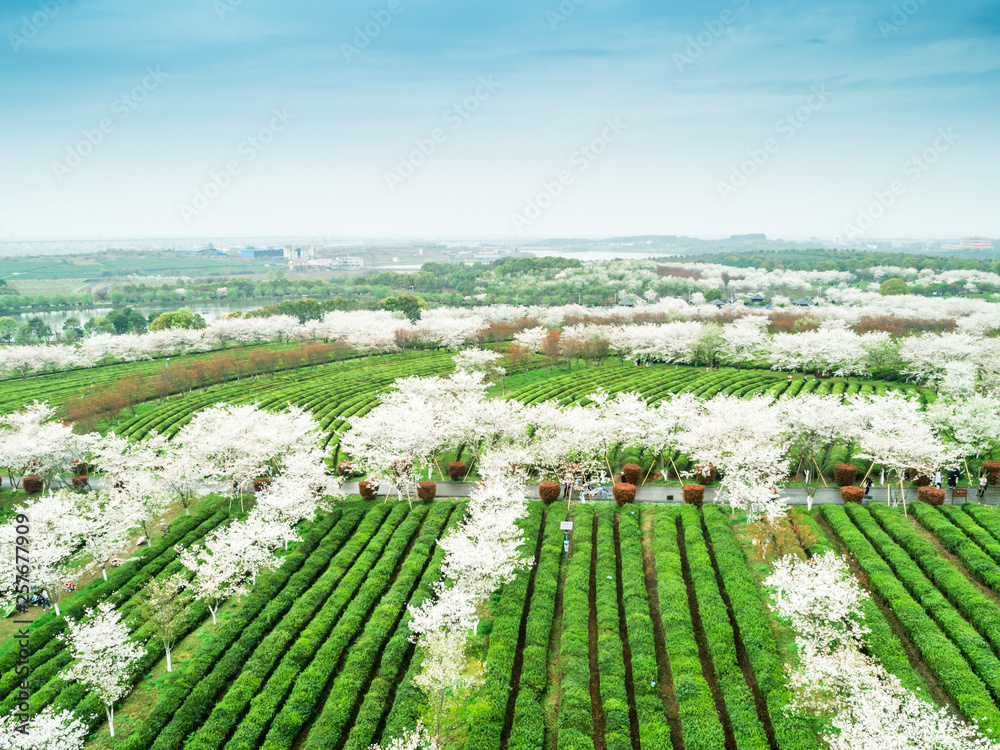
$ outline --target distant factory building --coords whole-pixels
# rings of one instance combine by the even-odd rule
[[[282,260],[285,256],[285,250],[278,248],[270,248],[266,249],[245,249],[240,251],[240,257],[243,259],[258,260]]]

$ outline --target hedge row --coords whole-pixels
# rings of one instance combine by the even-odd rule
[[[601,504],[597,506],[596,589],[597,644],[600,681],[600,690],[605,723],[604,739],[607,750],[630,750],[631,738],[626,669],[619,623],[619,610],[617,590],[616,554],[613,525],[616,505]]]
[[[655,641],[645,581],[638,510],[621,510],[618,516],[619,556],[621,563],[621,574],[618,579],[621,590],[621,603],[625,618],[631,654],[632,678],[641,747],[651,750],[671,750],[672,744],[665,709],[660,697]]]
[[[385,648],[376,673],[364,695],[354,723],[344,745],[344,750],[367,750],[373,742],[382,742],[377,732],[390,709],[398,715],[405,713],[409,716],[408,725],[414,726],[420,714],[421,701],[417,700],[410,702],[401,697],[404,693],[413,697],[423,696],[421,692],[411,685],[415,692],[411,693],[402,687],[407,663],[414,652],[409,625],[411,619],[408,609],[401,618]],[[443,548],[435,547],[432,558],[426,568],[417,589],[410,598],[409,606],[418,606],[434,594],[434,585],[441,577],[441,567],[445,553]],[[447,529],[441,535],[461,521],[465,512],[465,504],[454,504]]]
[[[749,660],[768,710],[779,750],[816,750],[819,746],[817,735],[808,721],[800,717],[787,715],[786,709],[792,698],[787,686],[784,670],[765,603],[750,574],[742,551],[733,533],[730,521],[717,505],[702,510],[703,520],[709,534],[717,568],[721,576]]]
[[[868,652],[881,663],[883,667],[900,679],[904,687],[914,692],[926,692],[928,686],[924,679],[911,664],[902,645],[885,616],[872,597],[864,597],[862,604],[865,624],[870,631],[866,640]],[[813,556],[832,551],[839,553],[830,542],[825,532],[811,515],[801,512],[797,517],[812,533],[815,542],[805,550],[809,556]]]
[[[966,513],[996,541],[1000,543],[1000,516],[994,508],[990,508],[973,503],[964,503],[961,509]]]
[[[322,575],[297,600],[293,606],[268,635],[259,643],[250,657],[240,668],[239,675],[226,689],[225,695],[215,703],[208,718],[188,743],[188,747],[204,750],[221,747],[239,723],[251,702],[269,679],[280,660],[329,599],[366,545],[391,533],[403,512],[399,511],[394,519],[382,524],[377,531],[370,534],[363,527],[337,554]]]
[[[412,510],[386,545],[384,553],[367,575],[352,600],[345,590],[345,601],[351,601],[330,631],[308,627],[297,643],[311,646],[314,656],[309,664],[295,679],[290,694],[283,678],[273,679],[266,689],[289,697],[271,723],[263,744],[259,744],[259,730],[267,728],[266,722],[254,727],[252,710],[248,729],[246,719],[228,747],[250,749],[261,747],[271,750],[292,747],[301,731],[316,715],[330,680],[347,648],[364,630],[369,614],[391,586],[397,590],[389,594],[396,597],[399,589],[406,589],[407,597],[412,586],[409,579],[393,581],[393,572],[424,519],[429,506],[421,505]],[[352,575],[353,570],[333,595],[338,598]],[[283,671],[280,667],[275,676]]]
[[[571,549],[564,586],[562,622],[559,661],[562,672],[558,722],[558,750],[594,750],[591,699],[589,687],[590,679],[589,653],[590,575],[592,555],[592,514],[594,506],[576,504]]]
[[[1000,733],[1000,714],[984,682],[973,672],[958,646],[949,639],[921,605],[910,594],[866,537],[850,520],[844,508],[830,504],[823,504],[821,510],[833,529],[865,572],[873,589],[892,609],[943,689],[952,699],[967,719],[977,724],[984,733],[988,728],[993,733]],[[868,512],[861,506],[850,506],[849,509]],[[881,537],[891,545],[891,541],[882,533]]]
[[[995,589],[1000,589],[1000,566],[968,535],[954,524],[943,514],[937,508],[921,502],[912,503],[913,514],[921,524],[935,535],[945,548],[957,556],[969,571],[981,582]],[[978,527],[973,521],[956,509],[952,509],[965,518],[970,526]],[[989,535],[980,528],[983,534]]]
[[[486,661],[488,670],[486,679],[466,713],[469,725],[469,732],[466,744],[467,750],[491,750],[499,748],[511,684],[511,679],[521,623],[524,613],[530,574],[530,570],[522,569],[511,583],[505,586],[493,613],[493,621]],[[527,541],[524,552],[534,553],[535,544],[541,531],[543,507],[540,503],[533,503],[523,527]]]
[[[683,574],[678,538],[683,533],[678,507],[661,506],[644,508],[643,514],[654,515],[653,546],[657,576],[657,590],[664,634],[666,653],[669,661],[682,729],[684,747],[688,750],[717,750],[724,747],[725,737],[709,685],[704,678],[689,605],[687,589]]]
[[[1000,650],[1000,609],[948,561],[944,559],[932,543],[920,537],[907,522],[886,506],[872,506],[871,513],[889,536],[906,551],[938,589],[964,616],[995,650]],[[937,513],[936,509],[921,503],[914,503],[914,512],[929,516],[923,509]],[[938,515],[939,520],[950,527],[949,531],[965,537],[942,516]],[[974,546],[979,555],[984,554],[966,537],[965,544]],[[937,519],[929,518],[928,522],[935,526]],[[994,692],[1000,691],[1000,682]],[[922,601],[927,602],[926,597],[921,597]],[[996,668],[1000,671],[1000,661]]]
[[[183,667],[177,680],[164,691],[150,714],[121,746],[123,750],[146,750],[162,735],[166,736],[165,746],[179,747],[192,729],[202,720],[214,704],[215,693],[210,690],[194,691],[204,682],[206,687],[213,686],[216,691],[234,677],[261,640],[323,571],[340,546],[349,538],[365,513],[359,508],[343,514],[337,509],[320,521],[277,570],[262,576],[236,613],[221,626]],[[380,514],[374,510],[370,515],[374,518]]]
[[[937,508],[943,515],[975,542],[991,559],[995,563],[1000,561],[1000,543],[992,535],[961,508],[951,505],[942,505]]]
[[[229,516],[224,510],[189,516],[175,522],[170,532],[151,548],[145,547],[130,558],[126,563],[110,572],[108,580],[98,579],[70,596],[65,605],[60,607],[63,616],[56,616],[53,609],[36,619],[30,629],[32,654],[28,664],[33,671],[38,669],[63,648],[64,644],[55,636],[65,629],[67,618],[78,619],[84,616],[86,609],[92,608],[109,596],[119,592],[118,601],[126,601],[150,579],[159,574],[177,555],[174,545],[188,546],[206,534]],[[0,672],[4,673],[0,685],[0,697],[7,697],[20,682],[20,677],[13,672],[18,659],[15,639],[9,639],[0,660]]]
[[[542,547],[537,566],[527,623],[519,690],[508,747],[520,750],[541,750],[545,734],[543,697],[548,681],[549,656],[548,651],[552,630],[556,598],[563,555],[563,533],[559,527],[563,517],[560,512],[549,512],[546,518]]]
[[[725,604],[720,593],[702,532],[700,512],[692,506],[685,505],[681,509],[686,549],[690,574],[697,598],[700,615],[715,671],[731,721],[736,744],[742,750],[768,750],[769,745],[764,728],[757,714],[756,705],[738,662],[734,636]]]
[[[247,713],[237,722],[231,738],[226,744],[226,748],[259,747],[272,722],[288,708],[286,701],[295,689],[299,680],[318,661],[318,655],[325,645],[334,641],[334,628],[339,627],[349,614],[355,622],[362,592],[370,592],[369,579],[374,585],[382,582],[384,574],[383,553],[390,549],[389,560],[395,559],[392,552],[400,555],[419,524],[426,506],[420,506],[410,515],[407,506],[400,503],[393,506],[385,522],[373,537],[353,549],[355,553],[342,557],[348,569],[330,595],[301,631],[291,647],[280,653],[280,662],[256,691]]]
[[[64,616],[50,622],[38,639],[41,643],[35,641],[35,633],[31,635],[32,645],[36,650],[29,660],[31,672],[27,688],[35,695],[69,663],[71,659],[65,643],[54,636],[65,627],[67,615],[76,618],[85,615],[84,608],[96,606],[101,600],[102,593],[115,595],[116,591],[112,586],[117,586],[117,592],[125,601],[125,605],[131,604],[126,597],[131,597],[153,577],[166,569],[169,575],[179,567],[178,562],[169,567],[178,555],[171,549],[155,557],[122,584],[120,580],[101,580],[102,585],[80,591],[85,595],[74,601],[72,609],[66,608]],[[6,697],[0,703],[0,711],[9,712],[18,699],[14,691],[21,680],[12,669],[0,682],[0,692]],[[183,536],[179,543],[188,546],[213,528],[213,522],[226,517],[225,511],[220,511]],[[133,607],[121,606],[126,616]]]
[[[356,709],[364,698],[373,673],[380,661],[387,642],[402,618],[410,598],[428,567],[437,542],[454,507],[454,503],[436,503],[427,515],[419,536],[402,562],[391,588],[382,598],[369,618],[362,634],[351,646],[343,667],[337,675],[323,706],[322,711],[311,728],[305,743],[306,747],[324,750],[337,750],[346,738],[352,724]]]

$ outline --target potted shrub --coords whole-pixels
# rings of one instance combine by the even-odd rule
[[[841,489],[841,496],[844,503],[856,503],[861,504],[863,500],[865,492],[864,489],[856,486],[843,486]]]
[[[628,463],[623,466],[622,471],[625,477],[625,483],[637,486],[640,482],[642,477],[642,470],[639,465],[632,463]]]
[[[636,498],[636,485],[631,483],[617,483],[613,485],[612,490],[613,495],[616,502],[619,506],[634,503]]]
[[[89,487],[89,477],[86,475],[74,475],[71,479],[71,483],[74,489],[83,489]]]
[[[854,485],[857,475],[857,467],[852,464],[837,464],[834,471],[835,481],[837,485],[842,487]]]
[[[708,465],[702,464],[695,467],[695,479],[698,484],[705,485],[711,484],[716,478],[716,470],[714,465]]]
[[[939,506],[943,504],[946,496],[945,489],[934,487],[918,487],[918,500],[933,506]]]
[[[80,459],[72,461],[71,466],[73,476],[88,476],[88,465],[86,461]]]
[[[699,484],[683,484],[682,489],[683,499],[685,503],[697,506],[701,506],[704,501],[705,486]]]
[[[560,483],[553,481],[545,481],[538,484],[538,493],[541,500],[546,504],[550,504],[558,500],[562,491],[562,487]]]
[[[359,493],[362,498],[366,500],[372,500],[377,496],[379,488],[379,481],[364,479],[359,482]]]
[[[434,500],[436,496],[436,482],[432,481],[422,481],[418,483],[417,491],[417,495],[420,500],[424,502],[429,502]]]
[[[453,481],[460,481],[467,475],[468,467],[466,463],[461,461],[450,462],[447,468],[448,477]]]
[[[981,466],[982,470],[987,475],[988,484],[994,486],[1000,484],[1000,461],[984,461]]]
[[[253,488],[255,493],[260,492],[270,486],[272,479],[268,477],[258,477],[253,480]]]
[[[355,475],[355,464],[351,461],[343,461],[338,463],[337,470],[341,477],[350,478]]]
[[[23,477],[22,486],[23,490],[28,493],[36,493],[41,492],[44,488],[44,484],[42,478],[36,475],[32,475]]]
[[[921,472],[919,472],[915,469],[910,469],[909,475],[910,481],[918,487],[928,487],[931,483],[931,477]]]

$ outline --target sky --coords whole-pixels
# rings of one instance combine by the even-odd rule
[[[1000,236],[1000,5],[990,0],[898,0],[874,1],[712,0],[702,3],[627,2],[612,0],[383,0],[342,3],[311,0],[6,0],[0,6],[0,238],[281,236],[471,238],[594,237],[653,233],[713,237],[754,231],[785,239]]]

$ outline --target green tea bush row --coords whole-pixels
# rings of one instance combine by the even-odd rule
[[[627,679],[619,620],[619,607],[617,590],[616,555],[613,529],[615,506],[600,503],[597,508],[596,585],[597,643],[601,695],[605,724],[604,740],[607,750],[629,750],[631,746],[631,733],[628,698],[626,684]]]
[[[951,505],[942,505],[938,509],[943,515],[975,542],[995,563],[1000,561],[1000,543],[992,535],[961,508]]]

